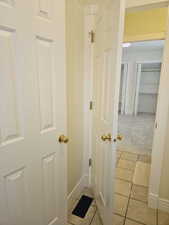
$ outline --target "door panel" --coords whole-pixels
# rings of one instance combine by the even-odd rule
[[[98,11],[96,16],[95,33],[96,38],[95,42],[94,51],[94,87],[93,85],[94,93],[94,106],[93,119],[94,123],[93,130],[93,157],[94,161],[93,170],[93,174],[94,188],[97,205],[104,225],[112,224],[113,208],[113,194],[116,157],[117,124],[118,118],[118,102],[120,82],[121,61],[123,34],[124,18],[125,6],[123,0],[110,0],[98,3]]]
[[[58,142],[59,136],[66,133],[66,101],[65,58],[65,1],[39,0],[22,1],[18,0],[1,0],[0,3],[0,108],[0,224],[7,225],[31,225],[57,225],[66,224],[66,145]]]

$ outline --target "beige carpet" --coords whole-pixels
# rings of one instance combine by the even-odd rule
[[[151,167],[150,164],[138,161],[136,164],[136,168],[134,173],[133,182],[135,185],[139,185],[147,187],[149,186],[150,170]]]

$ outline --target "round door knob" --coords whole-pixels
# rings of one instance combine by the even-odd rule
[[[102,135],[101,137],[102,141],[108,141],[106,140],[111,141],[112,139],[112,138],[111,134],[107,134],[109,135]]]
[[[63,135],[60,136],[58,141],[60,142],[58,143],[68,143],[69,140],[68,137],[67,137]]]
[[[117,138],[117,140],[122,141],[123,137],[122,135],[118,135]]]

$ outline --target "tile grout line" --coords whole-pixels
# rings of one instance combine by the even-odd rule
[[[127,217],[127,215],[129,207],[131,197],[133,185],[133,178],[132,176],[131,187],[130,192],[127,205],[126,211],[124,219],[124,225],[125,225]],[[136,164],[135,162],[135,167],[133,173],[133,177],[134,175],[134,173],[136,168]],[[138,156],[137,154],[137,158],[138,160]],[[137,160],[136,161],[137,163]]]
[[[89,225],[91,225],[93,221],[95,216],[96,216],[97,210],[97,206],[94,214],[90,222],[89,221]]]
[[[158,220],[159,222],[158,215],[158,209],[156,209],[156,225],[158,225]]]
[[[128,210],[130,202],[132,189],[133,187],[133,183],[131,183],[131,188],[129,196],[127,205],[126,210],[125,216],[124,219],[125,217],[124,221],[124,225],[125,225],[125,224],[127,217]]]

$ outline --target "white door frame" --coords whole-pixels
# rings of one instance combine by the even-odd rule
[[[165,43],[164,51],[164,55],[162,64],[162,68],[160,78],[159,95],[157,107],[157,112],[156,121],[157,127],[155,130],[153,145],[151,172],[150,180],[149,197],[148,201],[150,207],[155,208],[159,208],[159,196],[160,182],[164,151],[165,149],[165,138],[167,126],[168,118],[169,99],[165,97],[168,95],[169,83],[169,78],[167,75],[169,68],[167,65],[168,64],[169,50],[169,32],[168,34]],[[151,0],[139,1],[141,0],[136,1],[128,0],[127,3],[126,10],[134,11],[137,10],[143,10],[153,8],[165,7],[169,5],[169,1],[163,0]],[[92,150],[86,149],[87,143],[90,143],[91,138],[87,139],[89,140],[85,139],[86,143],[84,143],[84,148],[88,153],[88,154],[85,154],[84,161],[88,163],[89,155],[90,151],[90,155]],[[86,118],[83,122],[89,125],[84,127],[85,135],[88,131],[90,125],[91,126],[92,121]],[[88,75],[88,82],[92,82],[92,72],[90,77]],[[85,95],[88,94],[88,89],[85,85]],[[83,103],[89,105],[89,98]],[[159,100],[161,99],[165,99],[165,102]],[[168,32],[169,30],[169,24],[168,26]],[[161,121],[160,118],[164,118]],[[160,121],[160,124],[157,122]],[[87,79],[87,77],[84,78]],[[86,55],[86,50],[85,53]],[[122,62],[117,62],[120,63]]]
[[[92,6],[86,6],[84,12],[84,37],[85,35],[84,42],[84,144],[83,165],[83,174],[87,179],[88,186],[91,186],[91,166],[89,166],[89,160],[92,159],[92,120],[93,116],[92,112],[93,104],[93,69],[94,47],[94,43],[91,43],[91,33],[94,29],[95,18],[96,12],[96,6],[94,5]]]
[[[121,109],[120,113],[121,115],[126,114],[126,105],[127,89],[128,73],[128,62],[122,62],[122,65],[124,65],[124,70],[123,77],[124,75],[123,79],[122,94],[122,100]]]

